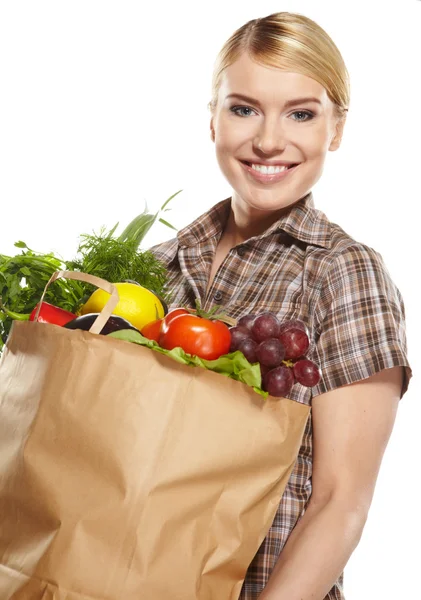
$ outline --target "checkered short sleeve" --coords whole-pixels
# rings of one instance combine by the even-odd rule
[[[317,332],[314,356],[322,372],[322,378],[318,386],[313,389],[313,397],[323,393],[364,379],[382,370],[396,366],[404,366],[406,376],[402,394],[406,391],[411,374],[407,356],[407,348],[405,328],[405,311],[401,295],[389,274],[381,256],[373,250],[361,244],[354,243],[334,255],[326,276],[321,284],[319,307],[316,326]]]

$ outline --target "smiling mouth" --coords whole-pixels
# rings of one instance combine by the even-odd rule
[[[298,165],[298,163],[287,165],[264,165],[256,163],[252,163],[247,161],[240,161],[255,171],[264,174],[270,175],[284,172]]]

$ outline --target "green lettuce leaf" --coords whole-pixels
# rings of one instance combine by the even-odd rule
[[[168,356],[180,363],[183,364],[201,367],[218,373],[241,382],[253,388],[257,393],[266,398],[269,394],[261,389],[261,373],[259,363],[251,364],[241,352],[237,351],[224,355],[215,360],[210,361],[185,353],[183,349],[178,347],[171,350],[162,349],[155,341],[146,338],[136,331],[127,329],[128,330],[121,330],[108,334],[107,336],[145,346],[155,351]]]

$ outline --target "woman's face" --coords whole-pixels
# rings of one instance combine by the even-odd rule
[[[287,207],[306,195],[320,178],[327,152],[338,149],[344,123],[336,117],[334,107],[323,86],[308,76],[256,64],[247,54],[243,55],[224,71],[216,105],[211,121],[212,138],[215,142],[217,160],[223,173],[233,189],[233,203],[247,212],[262,211],[266,214]]]

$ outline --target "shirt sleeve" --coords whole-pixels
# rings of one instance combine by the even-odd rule
[[[365,379],[382,370],[396,366],[405,367],[405,379],[401,395],[406,391],[412,373],[408,362],[405,323],[405,309],[401,295],[389,274],[381,256],[372,249],[359,244],[344,249],[333,260],[321,290],[314,354],[314,359],[320,367],[322,374],[321,382],[313,388],[313,397],[331,390]]]

